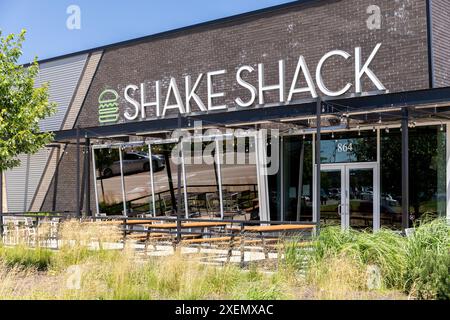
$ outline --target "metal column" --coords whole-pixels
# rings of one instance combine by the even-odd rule
[[[57,148],[56,152],[57,152],[56,158],[55,175],[54,173],[53,190],[52,209],[53,212],[57,211],[56,210],[56,206],[57,190],[58,186],[59,168],[60,161],[61,155],[60,157],[61,148],[59,145],[55,147]]]
[[[76,213],[79,218],[81,216],[80,205],[80,130],[79,126],[77,126],[76,131],[76,184],[75,188],[76,198]]]
[[[90,216],[91,214],[90,199],[90,180],[91,175],[90,164],[90,140],[89,138],[85,138],[85,189],[85,207],[84,205],[85,210],[85,214],[86,216]]]
[[[316,197],[315,201],[316,209],[316,220],[317,228],[316,232],[319,232],[320,228],[320,215],[321,195],[320,190],[321,192],[321,185],[320,181],[321,175],[321,164],[320,155],[321,137],[320,133],[321,129],[321,118],[322,100],[318,96],[316,106],[316,134],[315,149],[316,171],[316,191],[315,189]]]
[[[402,119],[401,126],[402,132],[401,136],[402,140],[401,145],[402,153],[402,162],[401,166],[402,172],[402,227],[403,231],[409,227],[409,149],[408,151],[409,146],[408,117],[409,119],[408,108],[403,106],[402,111]]]
[[[179,136],[177,145],[178,151],[178,155],[177,176],[177,185],[178,189],[177,200],[178,203],[176,212],[177,216],[177,243],[180,243],[181,239],[181,184],[181,180],[182,170],[181,165],[182,149],[182,139],[181,135]],[[180,131],[181,127],[181,115],[179,112],[178,117],[178,128]],[[185,207],[189,204],[185,203]],[[167,166],[170,166],[170,163],[168,163]]]

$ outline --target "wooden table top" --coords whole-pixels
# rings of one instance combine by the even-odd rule
[[[312,229],[315,227],[312,225],[296,225],[284,224],[286,225],[281,225],[261,226],[248,226],[244,228],[244,231],[255,232],[265,232],[282,231],[299,230]]]
[[[177,227],[177,223],[176,222],[164,223],[156,223],[154,222],[159,220],[131,220],[126,222],[127,225],[145,225],[148,227],[158,229],[156,228],[165,229],[175,228]],[[221,226],[225,226],[228,224],[225,222],[218,221],[216,222],[186,222],[181,224],[182,229],[183,228],[193,228]]]
[[[187,222],[182,224],[182,227],[186,228],[201,227],[206,227],[221,226],[225,226],[229,223],[219,221],[217,222]]]
[[[148,219],[146,220],[128,220],[124,223],[127,225],[132,225],[137,224],[141,225],[146,224],[153,224],[158,221],[162,221],[163,220],[152,219]]]

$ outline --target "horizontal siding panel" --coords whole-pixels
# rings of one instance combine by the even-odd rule
[[[49,86],[49,101],[57,103],[57,110],[55,114],[40,121],[39,125],[42,131],[55,131],[61,129],[68,110],[85,65],[88,54],[84,54],[40,64],[38,76],[36,77],[35,86],[38,87],[47,82]],[[8,207],[8,212],[18,212],[29,211],[32,202],[50,157],[51,152],[51,148],[44,148],[35,154],[30,156],[22,155],[18,157],[21,161],[21,166],[5,172],[6,182],[6,191]],[[58,159],[51,159],[55,161]]]
[[[87,54],[70,57],[41,64],[38,76],[36,80],[35,85],[38,87],[45,83],[49,83],[49,101],[57,103],[57,110],[55,114],[40,121],[40,129],[43,131],[56,131],[61,129],[69,106],[87,59]]]
[[[9,212],[17,212],[28,211],[35,192],[47,163],[50,152],[50,148],[45,148],[30,156],[24,155],[20,155],[21,165],[18,167],[11,170],[7,170],[5,174],[6,178],[6,186],[8,209]]]

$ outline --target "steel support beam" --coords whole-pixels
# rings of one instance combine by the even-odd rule
[[[84,206],[85,216],[91,216],[90,197],[91,188],[90,187],[90,176],[91,178],[90,161],[91,157],[90,156],[90,139],[86,137],[85,142],[85,188],[84,186],[85,194],[85,204]]]
[[[182,170],[181,166],[182,166],[181,162],[182,154],[182,136],[180,135],[177,146],[178,150],[178,154],[177,175],[177,185],[178,189],[177,198],[177,212],[176,210],[177,218],[177,243],[180,243],[181,239],[181,205],[182,200],[181,189]],[[182,122],[181,118],[181,114],[178,114],[178,128],[181,129]],[[166,164],[166,165],[170,166],[170,163]],[[185,207],[189,204],[185,203]]]
[[[322,101],[319,96],[316,103],[316,134],[315,149],[316,171],[316,191],[315,189],[316,196],[315,200],[316,212],[317,234],[320,230],[320,216],[321,194],[321,182],[320,184],[321,176],[321,161],[320,157],[321,139],[321,123]]]
[[[401,135],[401,154],[402,188],[402,227],[403,231],[409,227],[409,149],[409,143],[408,120],[409,117],[408,112],[408,107],[402,108]]]
[[[80,201],[80,130],[79,126],[77,126],[76,131],[76,183],[75,190],[76,196],[75,194],[76,204],[76,213],[79,218],[81,216]]]
[[[293,104],[283,105],[283,104],[267,106],[262,106],[255,108],[225,112],[214,112],[206,114],[199,113],[181,117],[181,128],[187,128],[189,123],[189,118],[209,124],[219,126],[260,121],[306,116],[315,114],[316,102],[310,99]],[[326,100],[331,104],[335,104],[345,106],[351,109],[363,111],[364,110],[374,111],[378,109],[395,108],[400,108],[405,106],[428,105],[433,104],[446,103],[450,101],[450,87],[440,88],[362,96]],[[90,127],[81,129],[83,135],[92,138],[136,134],[166,130],[170,131],[175,129],[179,126],[177,117],[170,118],[155,119],[104,126]],[[76,128],[69,130],[64,130],[55,132],[55,141],[63,141],[74,140],[76,137]]]

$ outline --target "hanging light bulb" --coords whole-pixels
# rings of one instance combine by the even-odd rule
[[[306,138],[306,135],[303,135],[303,140],[307,139]]]
[[[373,132],[376,132],[376,129],[374,125],[373,128]]]
[[[333,131],[331,136],[334,140],[334,133]]]
[[[386,134],[387,133],[389,133],[389,128],[387,126],[385,129]]]
[[[361,134],[360,126],[359,125],[357,126],[358,132],[358,136],[362,135]]]
[[[442,122],[441,121],[440,130],[441,132],[444,131],[444,126]]]

